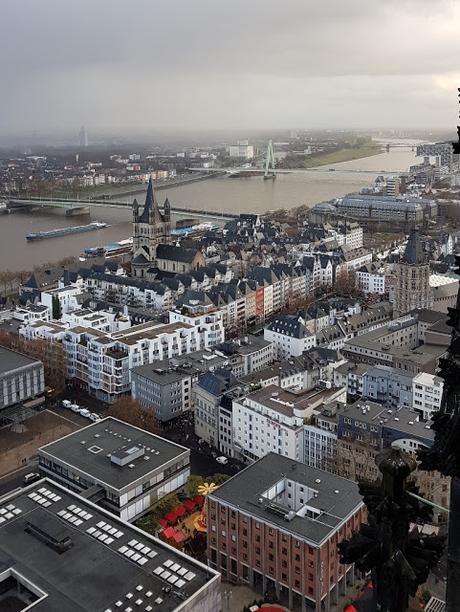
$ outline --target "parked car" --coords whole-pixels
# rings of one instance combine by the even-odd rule
[[[77,413],[80,412],[80,406],[77,404],[71,404],[70,408],[72,411]]]
[[[85,408],[81,408],[79,412],[81,416],[82,416],[86,418],[90,418],[91,412],[87,409]]]
[[[23,479],[23,483],[24,485],[28,485],[33,483],[41,479],[41,477],[39,473],[32,472],[25,475]]]
[[[62,400],[62,407],[67,409],[71,407],[72,406],[72,402],[69,400],[66,399]]]
[[[97,413],[91,413],[89,417],[91,421],[96,422],[102,419],[101,418]]]
[[[227,464],[228,462],[228,458],[224,456],[218,456],[216,459],[217,462],[221,464]]]

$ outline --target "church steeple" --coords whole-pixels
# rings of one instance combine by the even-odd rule
[[[136,200],[133,204],[133,251],[132,268],[135,276],[146,276],[148,270],[154,266],[156,258],[156,254],[157,248],[160,243],[170,243],[171,239],[171,232],[170,209],[169,202],[165,204],[165,215],[161,213],[154,193],[152,179],[150,178],[148,185],[144,206],[141,214],[139,214],[139,206]]]
[[[139,219],[139,223],[154,223],[163,221],[154,192],[152,178],[150,177],[147,190],[143,211]]]

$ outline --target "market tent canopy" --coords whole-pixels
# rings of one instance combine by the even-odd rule
[[[177,520],[177,516],[176,512],[172,511],[166,515],[166,519],[169,523],[173,523]]]
[[[168,527],[163,531],[163,535],[168,539],[169,539],[173,538],[176,532],[175,531],[172,527]]]
[[[176,542],[176,543],[180,543],[184,542],[185,538],[185,537],[182,531],[176,531],[173,537]]]

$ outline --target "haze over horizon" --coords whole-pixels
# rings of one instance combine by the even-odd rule
[[[0,26],[0,49],[4,58],[0,70],[2,89],[0,137],[36,132],[75,131],[83,123],[90,130],[140,133],[144,130],[237,130],[305,128],[453,128],[458,121],[457,87],[460,83],[458,24],[460,20],[460,0],[378,0],[349,2],[290,0],[282,4],[272,0],[224,3],[199,0],[189,4],[178,0],[132,0],[129,4],[105,0],[65,3],[55,0],[4,4]]]

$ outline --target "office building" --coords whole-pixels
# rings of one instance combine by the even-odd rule
[[[192,384],[197,377],[195,369],[189,367],[177,366],[162,368],[155,363],[134,368],[131,372],[132,390],[132,395],[134,399],[138,400],[145,409],[154,411],[156,417],[163,422],[168,421],[190,411],[192,406]]]
[[[18,489],[0,498],[0,610],[18,612],[28,610],[35,612],[154,612],[215,612],[221,609],[220,578],[218,573],[143,531],[125,522],[82,496],[48,479],[42,480],[24,489]]]
[[[434,200],[396,196],[387,196],[359,194],[351,194],[338,201],[336,205],[336,210],[340,214],[366,222],[386,222],[395,225],[409,226],[418,223],[422,224],[425,219],[434,218],[437,213],[437,205]]]
[[[18,404],[23,403],[43,395],[45,390],[44,369],[42,362],[6,348],[0,346],[0,410]]]
[[[41,473],[72,490],[83,494],[125,521],[133,521],[148,510],[150,505],[167,494],[175,491],[185,484],[190,474],[190,450],[165,439],[113,418],[109,417],[66,436],[39,449],[39,467]]]
[[[440,143],[423,144],[417,145],[416,152],[416,156],[434,157],[439,159],[439,165],[444,166],[451,167],[453,160],[453,150],[451,142],[442,142]]]
[[[254,156],[254,147],[249,144],[248,140],[242,140],[228,147],[229,156],[233,158],[251,160]]]

